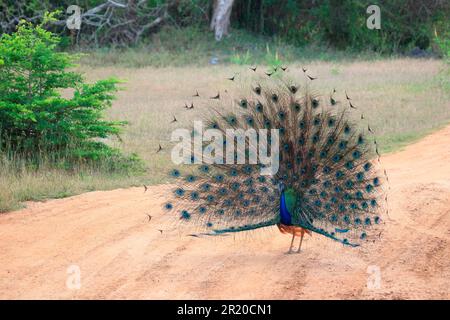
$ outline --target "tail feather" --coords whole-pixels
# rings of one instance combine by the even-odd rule
[[[224,163],[202,164],[194,174],[183,175],[179,173],[170,175],[177,179],[178,184],[165,208],[176,213],[181,221],[207,230],[206,234],[219,234],[244,231],[273,225],[279,222],[280,191],[278,185],[282,183],[294,189],[299,198],[293,219],[295,224],[316,233],[350,246],[356,246],[365,241],[374,240],[382,220],[381,213],[383,206],[379,200],[383,192],[384,175],[378,175],[377,168],[370,159],[374,156],[373,143],[359,128],[359,123],[352,121],[347,110],[311,91],[308,86],[303,87],[292,81],[278,80],[271,76],[269,80],[258,79],[251,89],[249,95],[236,98],[231,108],[223,105],[207,117],[206,128],[215,129],[225,137],[223,144],[224,148],[235,139],[226,129],[279,129],[279,171],[272,176],[260,175],[261,164],[225,164],[225,152],[221,158]],[[236,152],[234,159],[248,159],[258,148],[245,136],[245,148]],[[211,142],[204,142],[202,152],[210,147]]]

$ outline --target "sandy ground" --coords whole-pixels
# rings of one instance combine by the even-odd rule
[[[383,165],[388,171],[391,189],[389,193],[390,219],[378,242],[361,248],[348,248],[316,235],[306,240],[302,254],[285,255],[290,239],[273,229],[235,237],[212,238],[194,238],[157,230],[162,226],[161,195],[167,187],[155,186],[144,193],[142,188],[89,193],[65,199],[28,204],[28,208],[0,216],[0,298],[101,299],[107,298],[168,299],[226,298],[259,299],[406,299],[425,298],[450,299],[450,126],[399,152],[383,157]],[[147,213],[154,217],[148,222]]]

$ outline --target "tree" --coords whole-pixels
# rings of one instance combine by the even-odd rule
[[[85,83],[81,74],[67,70],[73,63],[74,56],[56,50],[60,38],[42,27],[53,17],[49,14],[41,25],[34,26],[29,22],[22,21],[14,34],[3,34],[0,40],[0,150],[4,150],[6,142],[9,150],[33,157],[41,152],[55,154],[63,153],[79,159],[97,160],[106,155],[117,155],[118,151],[99,141],[98,138],[106,138],[119,134],[125,122],[119,121],[108,121],[103,119],[103,111],[111,105],[118,80],[114,79],[105,79],[92,84]],[[73,98],[66,98],[61,95],[61,89],[73,91]]]
[[[228,34],[229,27],[230,23],[230,17],[234,0],[215,0],[214,5],[213,15],[211,21],[210,27],[215,33],[215,37],[217,41],[221,40],[223,36]]]

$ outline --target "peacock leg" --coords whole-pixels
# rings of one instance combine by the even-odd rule
[[[293,252],[292,249],[295,237],[295,233],[293,233],[293,235],[290,246],[289,251],[286,253],[289,254]]]
[[[302,242],[304,235],[305,232],[302,230],[301,234],[301,238],[297,252],[298,253],[300,253],[301,249]]]

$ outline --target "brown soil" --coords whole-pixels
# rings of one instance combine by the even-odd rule
[[[142,188],[123,189],[105,192],[93,192],[69,198],[38,203],[28,203],[28,209],[0,215],[0,299],[82,298],[97,299],[111,298],[164,299],[228,298],[257,299],[406,299],[425,298],[450,299],[450,130],[450,126],[399,152],[381,158],[389,176],[391,189],[389,195],[390,218],[378,242],[361,248],[349,248],[317,235],[305,238],[302,254],[284,255],[290,241],[289,236],[280,234],[276,228],[242,235],[217,238],[195,238],[157,230],[161,227],[163,194],[167,186],[150,187],[145,194]],[[68,267],[72,265],[79,265],[81,285],[79,290],[67,288]],[[372,268],[380,268],[381,286],[369,289],[367,284],[373,280]],[[147,213],[153,216],[150,222]]]

